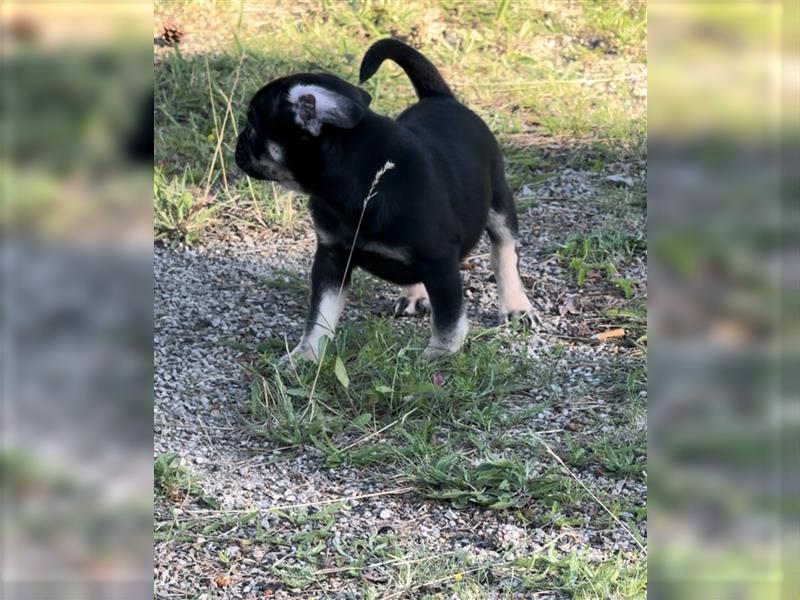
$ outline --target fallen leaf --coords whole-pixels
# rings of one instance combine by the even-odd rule
[[[229,586],[231,582],[230,576],[226,575],[218,575],[214,580],[216,585],[220,588],[224,588]]]
[[[596,270],[589,270],[586,274],[586,278],[590,280],[594,281],[598,280],[602,278],[602,274],[600,271]]]
[[[593,335],[592,339],[599,341],[605,341],[610,339],[623,337],[627,334],[623,328],[617,328],[613,329]]]

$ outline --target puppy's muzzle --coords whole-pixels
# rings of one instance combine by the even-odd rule
[[[253,155],[250,146],[249,136],[245,130],[238,136],[235,154],[235,159],[237,166],[249,176],[256,179],[267,179],[262,171],[255,168],[253,164]]]

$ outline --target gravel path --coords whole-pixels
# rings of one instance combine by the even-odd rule
[[[155,453],[175,452],[200,481],[205,494],[219,501],[219,512],[207,511],[193,502],[156,504],[156,520],[208,519],[261,509],[254,522],[227,526],[231,535],[172,539],[156,543],[155,591],[158,597],[257,598],[311,597],[360,598],[363,580],[379,587],[388,583],[366,571],[361,579],[333,572],[304,593],[276,579],[270,567],[294,564],[293,549],[242,541],[253,528],[297,534],[319,527],[320,520],[288,524],[286,519],[264,508],[311,503],[316,515],[326,502],[351,497],[328,517],[333,533],[327,547],[350,546],[357,540],[372,544],[377,534],[391,532],[399,549],[413,549],[416,556],[443,556],[462,548],[475,564],[494,563],[552,546],[562,553],[583,549],[599,559],[623,551],[636,560],[640,552],[625,528],[606,519],[602,508],[594,502],[582,521],[555,525],[552,519],[523,518],[518,512],[481,509],[453,510],[449,504],[427,500],[368,470],[344,467],[329,468],[314,447],[279,448],[252,434],[245,425],[251,380],[243,368],[253,355],[229,343],[230,339],[253,348],[266,339],[287,336],[291,345],[300,335],[306,307],[304,290],[264,284],[284,271],[307,275],[315,243],[309,227],[292,237],[260,231],[219,229],[197,249],[157,247],[155,253]],[[620,191],[603,177],[618,173],[643,182],[642,165],[609,165],[603,173],[567,171],[520,193],[521,269],[544,323],[540,334],[529,338],[521,348],[534,361],[548,354],[556,343],[565,345],[555,390],[532,390],[509,400],[509,410],[518,410],[544,399],[556,397],[529,424],[560,449],[564,431],[634,437],[647,425],[618,419],[627,409],[612,386],[605,386],[609,371],[629,369],[639,351],[627,338],[598,345],[589,339],[609,325],[605,310],[627,303],[620,292],[590,278],[585,288],[576,287],[574,278],[552,254],[552,248],[573,233],[590,230],[606,223],[643,230],[643,213],[611,210],[605,200],[610,190]],[[489,268],[488,245],[483,241],[463,272],[472,326],[496,324],[496,291]],[[647,499],[641,478],[613,477],[589,469],[576,472],[584,484],[596,493],[625,498],[640,507]],[[396,294],[391,286],[377,282],[375,295],[349,304],[343,319],[357,319],[360,313],[388,311]],[[641,255],[623,267],[621,275],[635,281],[642,296],[646,277],[645,256]],[[427,328],[425,321],[408,321],[402,326]]]

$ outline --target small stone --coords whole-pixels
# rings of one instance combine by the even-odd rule
[[[634,183],[633,179],[631,177],[627,177],[622,175],[611,175],[604,178],[604,181],[606,181],[617,184],[622,184],[628,187],[633,187]]]
[[[392,512],[388,509],[384,509],[379,513],[379,517],[384,520],[388,519],[392,516]]]

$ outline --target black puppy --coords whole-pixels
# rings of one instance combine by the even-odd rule
[[[505,178],[502,158],[493,134],[478,116],[458,102],[436,68],[422,54],[397,40],[387,39],[375,43],[367,52],[360,67],[361,84],[371,77],[386,58],[395,61],[408,75],[420,100],[393,120],[370,111],[370,94],[330,74],[298,74],[278,79],[259,90],[250,103],[246,124],[238,139],[235,162],[252,178],[272,180],[310,195],[310,209],[318,239],[311,277],[311,307],[303,338],[292,354],[316,360],[321,336],[332,336],[343,307],[340,285],[349,283],[352,268],[357,265],[377,276],[403,286],[403,294],[394,308],[397,317],[432,308],[432,337],[424,353],[431,357],[457,352],[464,341],[468,328],[462,296],[459,264],[487,230],[492,244],[491,259],[499,290],[502,317],[518,317],[531,326],[534,317],[519,276],[516,247],[517,221],[514,203]],[[377,183],[376,196],[363,206],[377,173],[389,162],[394,164]]]

